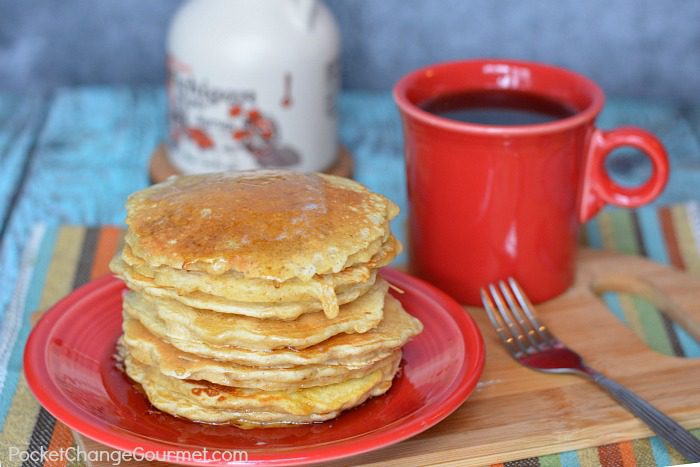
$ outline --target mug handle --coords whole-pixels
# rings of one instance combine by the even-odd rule
[[[580,201],[579,212],[579,221],[583,223],[591,219],[606,204],[631,208],[638,207],[651,201],[661,193],[667,182],[669,173],[669,166],[667,154],[661,142],[652,134],[642,129],[633,127],[621,127],[611,131],[603,131],[596,128],[591,138],[585,165],[584,179]],[[604,165],[605,160],[610,153],[621,146],[633,146],[643,151],[652,163],[652,173],[648,180],[638,187],[625,187],[618,184],[611,179]]]

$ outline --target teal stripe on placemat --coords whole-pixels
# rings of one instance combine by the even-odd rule
[[[620,321],[625,322],[625,317],[624,312],[620,303],[618,295],[613,293],[605,293],[602,297],[608,308]]]
[[[0,396],[0,427],[4,427],[5,420],[14,396],[22,366],[22,362],[24,347],[31,328],[31,314],[38,309],[50,261],[52,257],[58,230],[58,226],[46,227],[35,227],[34,235],[42,235],[42,240],[34,261],[32,273],[21,317],[21,328],[14,343],[9,361],[6,378]]]
[[[597,248],[603,248],[603,243],[601,234],[598,223],[598,218],[595,218],[590,221],[586,223],[584,227],[586,231],[586,239],[587,243],[590,247]]]
[[[666,446],[662,440],[655,436],[649,439],[655,461],[658,466],[668,466],[673,465],[671,457]]]
[[[674,323],[674,327],[676,331],[680,344],[684,352],[686,357],[692,358],[696,358],[700,357],[700,343],[696,340],[689,334],[688,334],[684,328]]]
[[[562,465],[568,467],[580,467],[579,459],[578,456],[577,451],[567,451],[559,455]]]

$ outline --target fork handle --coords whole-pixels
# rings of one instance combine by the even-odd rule
[[[591,368],[586,368],[587,372],[596,383],[603,388],[617,401],[628,410],[643,421],[658,435],[665,440],[680,453],[692,462],[700,462],[700,440],[694,436],[682,426],[628,389]]]

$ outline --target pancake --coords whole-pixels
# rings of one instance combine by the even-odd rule
[[[161,373],[174,378],[204,380],[225,386],[266,390],[286,390],[326,385],[337,383],[350,379],[364,377],[387,363],[386,358],[367,365],[355,367],[344,365],[306,365],[287,368],[271,368],[246,366],[233,363],[218,361],[183,352],[159,339],[134,319],[126,319],[123,324],[124,333],[121,340],[128,354],[145,365],[157,367]]]
[[[422,324],[403,310],[401,303],[388,293],[389,285],[377,274],[380,268],[390,263],[402,249],[390,230],[390,222],[398,213],[397,205],[348,178],[275,170],[261,170],[175,177],[131,195],[126,204],[128,227],[121,250],[109,266],[128,286],[123,302],[123,332],[118,343],[118,353],[128,377],[140,385],[152,404],[165,412],[192,420],[210,423],[230,423],[241,427],[282,426],[327,420],[390,388],[401,358],[401,348],[408,340],[422,331]]]
[[[262,351],[285,348],[303,349],[312,346],[341,333],[364,333],[376,327],[382,320],[385,296],[388,288],[387,282],[380,278],[367,293],[352,302],[341,306],[339,316],[328,320],[322,312],[307,313],[292,321],[253,318],[204,310],[185,306],[174,300],[160,299],[133,292],[126,293],[124,297],[124,310],[128,315],[137,319],[154,334],[172,343],[177,341],[201,343],[215,347],[230,346]]]
[[[121,269],[128,269],[131,273],[146,277],[156,286],[173,288],[184,293],[197,291],[227,299],[243,302],[286,302],[313,299],[320,300],[330,292],[324,289],[341,289],[356,284],[367,282],[370,278],[372,271],[388,264],[401,250],[400,243],[392,235],[381,243],[381,247],[369,261],[357,264],[336,273],[316,276],[308,280],[291,279],[283,282],[260,279],[245,279],[238,273],[226,273],[219,275],[211,275],[201,272],[180,270],[164,266],[153,268],[135,255],[127,244],[119,257],[127,265],[115,265]]]
[[[418,334],[422,329],[420,322],[404,311],[398,301],[390,295],[386,295],[383,317],[379,326],[364,333],[338,334],[315,345],[302,349],[286,348],[264,351],[241,348],[235,341],[229,346],[214,345],[194,340],[186,340],[163,333],[167,328],[165,322],[149,312],[140,312],[127,305],[125,309],[128,314],[125,319],[136,319],[155,336],[183,352],[224,362],[232,362],[236,364],[261,368],[292,368],[304,365],[340,365],[353,368],[367,366],[385,358],[391,353],[402,346],[412,337]]]
[[[135,254],[153,267],[165,266],[215,275],[235,270],[247,278],[260,278],[282,282],[294,278],[308,280],[317,275],[336,273],[355,264],[365,262],[377,252],[367,248],[389,232],[388,222],[398,214],[398,207],[381,195],[373,193],[354,181],[329,175],[279,171],[248,171],[176,177],[131,195],[127,202],[127,223],[130,228],[125,240]]]
[[[260,318],[283,319],[294,319],[301,314],[322,309],[330,319],[337,315],[339,305],[353,301],[368,290],[375,281],[375,270],[389,263],[401,249],[401,244],[390,235],[380,249],[368,262],[352,266],[334,274],[318,276],[306,281],[292,279],[281,283],[263,279],[246,279],[235,273],[230,273],[214,276],[199,272],[183,271],[163,266],[153,269],[134,256],[128,244],[110,263],[110,268],[132,288],[160,297],[170,298],[193,307]]]
[[[201,381],[185,380],[168,377],[159,372],[157,368],[147,366],[127,355],[124,362],[127,375],[141,385],[149,400],[155,407],[167,413],[192,420],[211,423],[231,423],[243,428],[248,428],[317,422],[336,417],[341,411],[359,405],[370,397],[381,395],[388,390],[398,369],[401,353],[397,350],[385,364],[365,376],[330,385],[287,391],[261,391],[227,387]]]
[[[115,274],[124,280],[129,288],[149,296],[174,300],[190,307],[262,319],[293,320],[306,313],[316,312],[322,309],[328,318],[335,318],[341,305],[351,302],[367,292],[374,284],[376,280],[376,271],[371,271],[367,281],[359,283],[340,286],[334,289],[316,281],[306,284],[307,295],[297,296],[298,300],[283,300],[271,302],[247,302],[227,299],[197,291],[187,293],[171,287],[157,286],[152,279],[134,272],[119,257],[115,257],[110,263],[110,267]]]

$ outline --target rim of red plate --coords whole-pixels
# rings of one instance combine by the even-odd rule
[[[443,129],[468,134],[497,135],[509,136],[526,135],[532,135],[562,131],[595,119],[602,109],[604,104],[605,98],[603,91],[595,82],[585,76],[566,69],[542,63],[507,59],[474,59],[442,62],[417,69],[403,76],[395,85],[393,91],[394,100],[402,112],[419,121]],[[449,73],[458,73],[458,69],[479,65],[509,65],[525,67],[543,73],[553,73],[571,80],[575,80],[590,94],[591,102],[583,109],[578,111],[571,116],[550,122],[526,125],[516,125],[500,126],[461,122],[452,119],[441,117],[421,109],[418,104],[410,99],[407,93],[418,80],[427,76],[437,76]]]
[[[458,325],[468,352],[461,368],[462,378],[458,387],[443,403],[428,412],[425,416],[386,430],[353,440],[351,454],[343,444],[314,447],[303,453],[293,451],[295,458],[280,458],[280,453],[267,455],[259,452],[247,465],[254,465],[258,462],[263,462],[267,465],[294,465],[332,460],[362,454],[399,442],[424,431],[441,421],[458,408],[475,388],[483,370],[485,355],[483,338],[471,316],[452,298],[426,282],[396,270],[386,268],[381,272],[388,281],[410,287],[415,292],[445,309]],[[169,448],[163,444],[138,437],[126,432],[115,433],[115,426],[95,424],[95,417],[84,411],[63,394],[55,384],[46,364],[45,353],[47,338],[65,311],[93,293],[110,286],[123,288],[121,281],[112,276],[107,276],[84,285],[60,301],[44,314],[34,328],[27,341],[24,356],[24,370],[29,387],[42,406],[55,417],[76,431],[111,448],[134,452],[137,448],[154,453],[165,451]],[[189,465],[238,465],[209,460]],[[197,450],[191,447],[181,447],[186,450]],[[168,461],[167,457],[158,460]]]

